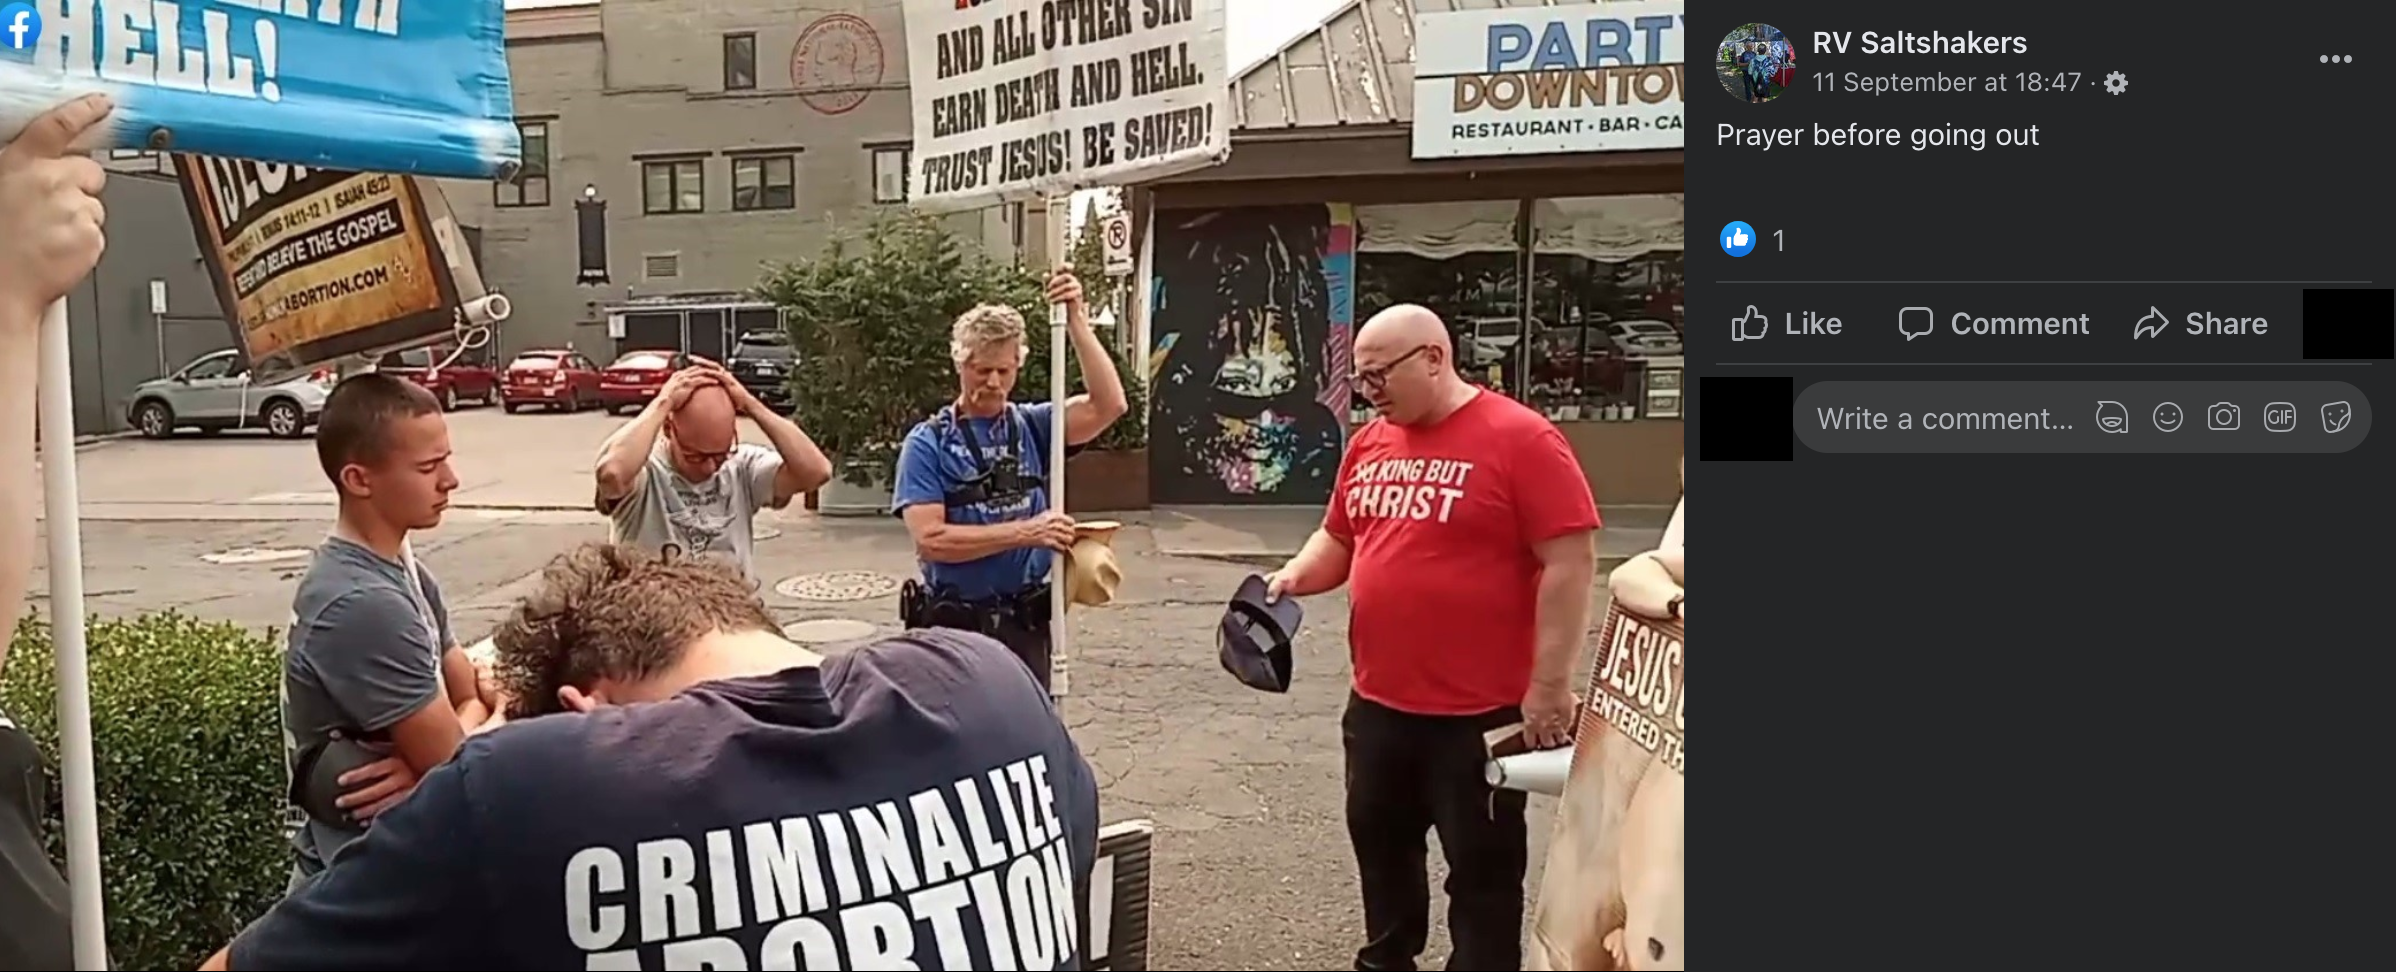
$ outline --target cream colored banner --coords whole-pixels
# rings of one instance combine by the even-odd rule
[[[1599,635],[1600,650],[1577,733],[1573,766],[1563,793],[1538,902],[1526,967],[1533,972],[1601,972],[1686,969],[1683,942],[1683,797],[1685,777],[1685,639],[1680,624],[1638,616],[1611,606]]]

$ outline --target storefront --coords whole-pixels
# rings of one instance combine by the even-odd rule
[[[1227,164],[1146,186],[1150,370],[1153,383],[1151,486],[1156,503],[1318,504],[1326,500],[1347,428],[1369,416],[1345,383],[1353,327],[1392,303],[1423,303],[1448,321],[1461,371],[1546,412],[1573,442],[1600,502],[1669,504],[1678,496],[1682,368],[1681,52],[1678,2],[1612,2],[1427,13],[1418,30],[1409,3],[1358,3],[1235,80],[1235,147]],[[1602,37],[1623,40],[1600,56],[1570,49]]]

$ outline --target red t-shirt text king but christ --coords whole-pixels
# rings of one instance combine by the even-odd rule
[[[1376,419],[1355,433],[1345,453],[1324,529],[1352,549],[1350,640],[1355,689],[1365,699],[1405,712],[1430,715],[1471,715],[1520,704],[1528,688],[1535,651],[1535,599],[1541,569],[1532,545],[1569,533],[1593,530],[1601,524],[1589,486],[1569,443],[1548,419],[1508,397],[1485,390],[1434,426],[1411,428]]]

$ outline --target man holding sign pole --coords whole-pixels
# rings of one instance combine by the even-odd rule
[[[1051,438],[1059,431],[1068,447],[1093,440],[1128,410],[1125,389],[1109,354],[1092,329],[1079,280],[1062,268],[1049,280],[1048,297],[1065,308],[1067,332],[1085,373],[1086,393],[1026,406],[1009,401],[1022,365],[1030,353],[1025,322],[1015,308],[981,305],[962,314],[952,327],[951,354],[960,377],[957,400],[911,430],[902,444],[891,509],[907,524],[924,570],[923,582],[910,585],[901,600],[902,621],[910,628],[945,627],[975,631],[1006,643],[1052,693],[1052,565],[1075,541],[1074,523],[1052,501],[1053,486],[1063,479]],[[1065,358],[1052,359],[1052,381],[1061,383]]]
[[[1056,206],[1076,190],[1149,181],[1221,163],[1228,155],[1230,110],[1224,0],[1153,3],[1054,4],[1040,0],[908,0],[904,5],[914,134],[908,198],[919,211],[955,211],[1039,199],[1050,209],[1051,226],[1061,225]],[[905,509],[934,584],[966,557],[929,539],[954,532],[942,518],[944,498],[929,470],[983,448],[971,443],[951,445],[920,430],[906,443],[924,477],[910,494],[904,457],[896,506]],[[1075,288],[1069,317],[1051,322],[1053,346],[1070,333],[1090,381],[1088,400],[1101,394],[1101,374],[1120,402],[1120,384],[1102,345],[1090,334]],[[1042,551],[1038,540],[1009,548],[987,533],[976,557],[1000,552],[1045,566],[1073,541],[1067,524]],[[1065,443],[1042,437],[1048,452],[1042,508],[1060,508]],[[1060,625],[1066,596],[1052,588],[1047,609],[1018,603],[1018,613],[1044,613]],[[1052,377],[1051,402],[1022,410],[1067,411],[1061,370]],[[1041,426],[1078,445],[1078,424]],[[1045,632],[1038,640],[1043,656],[1053,647]],[[1028,658],[1048,681],[1047,662]],[[1051,513],[1051,525],[1070,523]]]
[[[71,102],[38,118],[0,149],[0,617],[19,618],[32,566],[35,525],[35,398],[43,313],[91,272],[104,248],[103,168],[90,158],[69,154],[72,145],[112,110],[106,98],[94,96]],[[75,967],[68,884],[49,861],[40,829],[48,807],[42,757],[32,740],[0,711],[0,970],[53,970]],[[0,637],[0,672],[5,670],[9,644]],[[72,450],[71,440],[48,447]]]

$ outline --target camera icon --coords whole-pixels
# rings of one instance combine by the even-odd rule
[[[2224,402],[2214,404],[2207,409],[2208,429],[2218,431],[2234,431],[2240,429],[2242,418],[2242,411],[2236,404]]]

